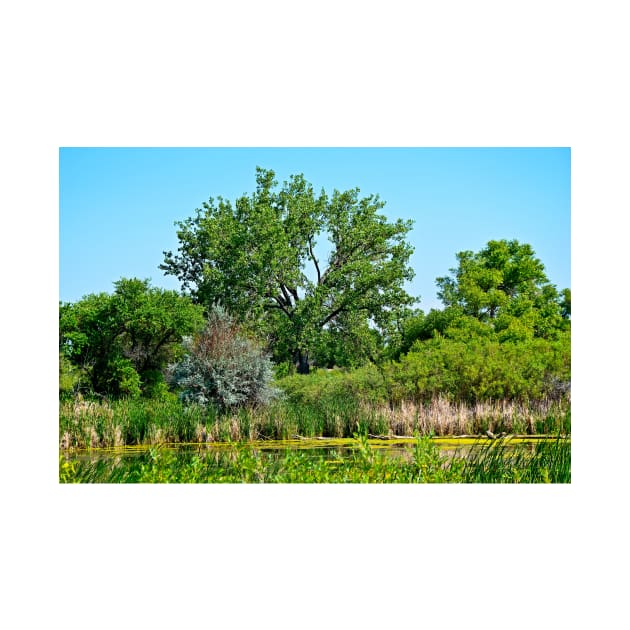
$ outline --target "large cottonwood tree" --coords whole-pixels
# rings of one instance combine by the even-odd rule
[[[239,197],[233,204],[221,197],[210,199],[192,217],[177,223],[179,243],[177,254],[167,251],[160,269],[182,281],[182,288],[207,307],[219,302],[241,320],[253,322],[269,340],[276,359],[295,361],[300,373],[308,373],[309,359],[325,339],[329,348],[331,334],[340,340],[352,338],[352,344],[339,345],[369,354],[375,335],[386,336],[399,311],[415,301],[402,287],[414,274],[407,261],[414,249],[404,240],[411,228],[411,221],[398,220],[391,222],[379,212],[385,205],[376,194],[360,198],[358,188],[328,195],[322,190],[318,196],[302,174],[292,176],[279,188],[273,171],[257,168],[255,193]]]

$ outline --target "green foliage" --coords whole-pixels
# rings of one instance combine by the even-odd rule
[[[562,294],[548,281],[542,262],[536,258],[530,245],[522,244],[515,240],[509,241],[488,241],[487,246],[476,254],[470,251],[459,252],[456,256],[459,263],[457,268],[450,270],[452,276],[437,278],[438,295],[447,308],[458,308],[464,314],[487,324],[496,332],[506,331],[505,339],[522,340],[530,336],[552,338],[560,331],[568,329],[567,319],[570,314],[570,291],[565,289]]]
[[[179,253],[165,252],[165,262],[159,267],[182,281],[184,289],[191,291],[197,301],[208,307],[219,301],[241,320],[265,334],[277,362],[295,360],[301,373],[308,372],[309,361],[327,365],[355,365],[370,357],[379,338],[373,331],[377,330],[383,338],[392,327],[399,310],[415,301],[402,289],[404,281],[412,279],[413,271],[406,265],[413,248],[404,241],[412,222],[399,220],[391,223],[379,212],[385,204],[375,195],[359,199],[359,189],[333,193],[330,197],[323,191],[317,196],[302,175],[295,175],[278,190],[273,171],[258,168],[256,172],[256,192],[237,199],[234,205],[220,197],[203,204],[194,217],[178,223]],[[320,241],[327,241],[330,252],[325,263],[317,248]]]
[[[425,403],[438,396],[447,396],[452,400],[472,403],[483,400],[537,400],[548,397],[554,398],[566,393],[570,379],[570,338],[568,334],[564,334],[553,340],[531,338],[512,340],[486,336],[465,334],[461,337],[455,334],[451,337],[440,336],[424,341],[416,341],[407,355],[403,356],[399,362],[387,364],[384,370],[389,390],[394,401],[409,400]]]
[[[76,483],[83,481],[80,476],[78,470],[80,462],[67,460],[61,453],[59,456],[59,483]]]
[[[143,374],[143,391],[146,397],[157,399],[163,399],[168,398],[171,394],[162,370],[153,369],[155,370],[146,370]]]
[[[194,338],[184,339],[185,356],[179,363],[169,366],[169,378],[172,384],[180,389],[183,402],[203,405],[216,405],[220,410],[248,405],[263,405],[269,403],[277,394],[271,385],[272,375],[272,366],[269,359],[254,341],[244,336],[236,322],[223,307],[214,306],[210,312],[204,330]]]
[[[351,400],[357,403],[382,403],[387,401],[387,393],[386,384],[382,375],[375,365],[367,365],[353,370],[336,369],[332,370],[315,370],[306,378],[296,375],[286,377],[277,381],[278,387],[284,391],[289,400],[297,404],[308,405],[316,404],[329,400]]]
[[[492,334],[492,329],[474,317],[466,315],[461,307],[455,306],[449,306],[442,310],[433,309],[426,315],[421,311],[417,311],[403,320],[402,325],[403,331],[401,341],[398,347],[393,349],[392,356],[397,359],[410,351],[415,342],[429,340],[435,337],[448,336],[454,338],[466,339],[471,336],[488,336]]]
[[[567,288],[560,294],[547,280],[542,263],[534,257],[532,247],[513,241],[490,241],[482,251],[476,254],[468,251],[457,254],[459,267],[451,270],[452,276],[436,279],[445,306],[443,310],[432,309],[428,315],[416,311],[403,321],[402,342],[392,356],[401,360],[385,367],[392,400],[428,401],[438,396],[448,396],[452,401],[515,400],[558,399],[568,394],[570,383],[570,292]]]
[[[281,379],[287,376],[295,374],[295,367],[290,361],[287,361],[273,365],[274,379]]]
[[[141,392],[141,381],[140,376],[129,359],[118,356],[113,358],[107,365],[107,382],[107,391],[113,395],[134,398],[140,396]]]
[[[570,319],[571,315],[571,289],[566,288],[561,291],[561,299],[560,303],[562,316],[565,320]]]
[[[114,396],[134,396],[153,393],[159,380],[155,374],[161,372],[169,361],[177,360],[183,335],[193,333],[203,325],[203,313],[201,308],[175,292],[150,287],[148,280],[122,279],[114,283],[114,294],[92,294],[75,303],[59,304],[60,354],[76,368],[83,371],[89,384],[88,388],[95,393]]]
[[[511,447],[509,438],[493,440],[471,451],[468,457],[462,461],[461,480],[467,483],[571,483],[571,444],[569,439],[559,437],[551,441],[545,440],[534,445],[533,453],[521,448],[516,449]]]
[[[69,398],[75,396],[80,390],[83,380],[85,376],[82,370],[72,363],[68,357],[61,353],[59,355],[59,395],[61,399]]]

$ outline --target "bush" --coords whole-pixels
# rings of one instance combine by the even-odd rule
[[[308,405],[330,400],[352,400],[357,403],[379,403],[387,401],[387,393],[383,377],[376,366],[370,364],[353,370],[341,369],[324,370],[318,369],[307,375],[297,375],[287,376],[277,381],[278,386],[285,392],[291,402]]]
[[[490,400],[515,400],[524,401],[548,398],[559,400],[570,393],[570,337],[562,334],[556,341],[538,338],[503,342],[491,337],[471,336],[467,340],[439,336],[429,340],[415,343],[407,355],[385,367],[387,386],[393,403],[406,399],[421,402],[427,402],[438,396],[444,396],[452,400],[473,403]]]
[[[204,330],[195,338],[185,338],[183,343],[186,354],[179,363],[169,366],[168,373],[168,380],[181,390],[181,398],[185,403],[216,406],[220,409],[267,404],[277,395],[277,391],[271,386],[272,374],[272,364],[257,343],[244,336],[235,320],[221,306],[215,306],[210,313]]]
[[[161,370],[146,370],[142,376],[142,390],[143,396],[160,400],[166,399],[174,395],[169,390],[168,385],[164,379],[164,375]]]

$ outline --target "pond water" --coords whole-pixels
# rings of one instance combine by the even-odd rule
[[[336,460],[351,456],[358,448],[357,441],[351,438],[313,438],[307,439],[278,441],[274,440],[251,442],[243,444],[233,443],[215,443],[165,444],[157,446],[132,446],[108,448],[76,449],[62,452],[64,458],[70,461],[92,462],[109,461],[115,465],[138,463],[149,459],[151,450],[156,448],[175,454],[181,460],[191,459],[196,455],[217,456],[245,448],[250,448],[255,452],[263,452],[267,455],[280,458],[284,456],[288,450],[299,450],[303,456]],[[445,456],[465,456],[473,449],[488,445],[491,440],[475,437],[437,437],[431,439]],[[416,440],[412,438],[369,439],[370,448],[391,457],[411,457]],[[512,448],[524,448],[533,452],[536,443],[547,438],[543,436],[519,436],[510,439],[506,445]]]

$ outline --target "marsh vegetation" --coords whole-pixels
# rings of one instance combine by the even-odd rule
[[[342,397],[311,403],[283,400],[258,409],[245,407],[222,413],[211,407],[185,405],[175,398],[160,400],[119,400],[110,402],[79,400],[65,401],[60,404],[60,445],[61,449],[117,447],[127,445],[149,445],[186,443],[233,442],[321,437],[348,438],[358,431],[371,435],[384,437],[426,435],[483,435],[487,432],[523,435],[543,434],[550,435],[570,435],[570,409],[567,403],[543,401],[528,405],[508,401],[496,402],[481,402],[471,406],[440,399],[424,404],[407,402],[393,408],[383,404],[377,405]]]
[[[80,456],[76,454],[60,456],[60,481],[64,483],[90,482],[95,483],[206,483],[213,482],[236,483],[564,483],[570,482],[570,441],[566,438],[542,439],[528,445],[511,443],[510,439],[478,441],[459,448],[461,452],[442,450],[430,437],[418,438],[396,448],[376,446],[364,435],[356,434],[354,439],[343,444],[320,446],[310,444],[307,448],[276,444],[271,446],[249,443],[174,448],[160,447],[127,451],[115,450],[105,456],[101,453]]]

